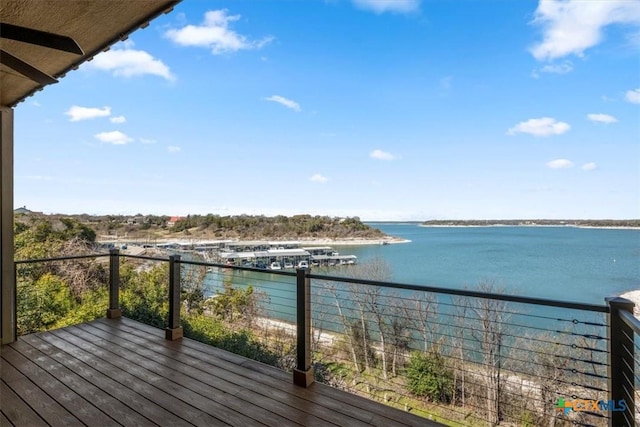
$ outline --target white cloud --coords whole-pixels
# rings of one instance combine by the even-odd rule
[[[158,142],[154,139],[146,138],[139,138],[139,141],[144,144],[154,144]]]
[[[556,159],[551,161],[550,161],[546,164],[548,168],[553,169],[561,169],[572,168],[575,164],[569,160],[565,159]]]
[[[294,101],[281,96],[275,95],[272,96],[267,98],[264,98],[264,100],[278,103],[282,105],[295,111],[301,111],[301,107],[298,103]]]
[[[626,91],[625,98],[628,102],[636,104],[640,104],[640,88],[636,88],[638,89]]]
[[[113,123],[118,123],[116,124],[124,123],[126,122],[126,118],[123,116],[115,116],[110,118],[110,122]]]
[[[36,107],[40,107],[42,105],[37,101],[32,101],[32,105]]]
[[[87,66],[106,71],[111,71],[114,76],[127,78],[149,74],[162,77],[167,80],[171,81],[175,79],[168,66],[145,51],[125,48],[126,49],[113,49],[99,54],[91,61],[87,63]]]
[[[181,151],[181,148],[177,146],[168,146],[167,149],[168,152],[173,153]]]
[[[543,73],[562,74],[567,74],[573,70],[573,65],[570,61],[566,61],[559,64],[549,64],[542,67],[539,71]]]
[[[209,48],[213,54],[219,54],[241,50],[255,49],[259,49],[273,40],[273,37],[267,36],[260,40],[250,40],[245,36],[238,33],[230,29],[230,23],[240,20],[241,15],[228,15],[227,9],[221,10],[206,11],[204,21],[201,26],[191,25],[187,25],[180,29],[171,29],[166,32],[165,36],[177,44],[184,46],[196,46]]]
[[[326,183],[329,179],[326,177],[322,175],[317,173],[318,174],[315,174],[309,178],[310,181],[318,183]]]
[[[543,28],[543,40],[529,49],[537,60],[550,60],[571,55],[582,56],[585,50],[596,45],[602,41],[604,27],[613,24],[624,23],[636,25],[640,24],[640,2],[624,0],[589,1],[581,0],[539,0],[533,23]]]
[[[421,0],[352,0],[354,5],[360,9],[372,11],[375,13],[380,14],[387,12],[396,13],[410,13],[418,11],[420,7]]]
[[[388,152],[379,149],[375,149],[368,155],[372,158],[380,160],[384,160],[388,161],[396,159],[396,156]]]
[[[112,131],[110,132],[102,132],[95,135],[95,137],[102,142],[117,145],[123,145],[133,141],[134,139],[119,131]]]
[[[588,114],[587,116],[589,120],[596,122],[604,123],[607,124],[616,123],[618,120],[614,117],[610,115],[606,114]]]
[[[536,136],[541,136],[560,135],[571,129],[570,125],[564,122],[560,122],[553,118],[543,117],[544,118],[530,119],[524,122],[521,122],[507,131],[507,135],[514,135],[518,133],[527,133]]]
[[[585,171],[591,171],[596,169],[597,167],[596,163],[594,162],[590,162],[585,164],[580,168]]]
[[[74,105],[64,114],[69,116],[72,122],[92,119],[100,117],[106,117],[110,116],[111,112],[110,107],[106,106],[102,108],[93,108],[76,106]]]

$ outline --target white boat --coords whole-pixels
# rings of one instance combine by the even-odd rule
[[[294,267],[293,263],[287,261],[287,262],[284,263],[284,269],[293,269]]]
[[[298,263],[298,268],[302,269],[305,268],[309,268],[309,263],[307,261],[303,260]]]
[[[281,270],[282,268],[281,264],[278,262],[272,262],[270,265],[269,269],[272,270]]]

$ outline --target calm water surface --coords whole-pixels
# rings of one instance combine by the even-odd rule
[[[333,247],[340,253],[357,255],[359,264],[381,258],[390,266],[393,282],[461,289],[474,286],[481,281],[491,281],[510,294],[586,303],[603,304],[605,296],[615,296],[630,290],[640,290],[640,230],[590,229],[567,227],[420,227],[416,224],[376,224],[371,224],[388,234],[412,241],[402,244]],[[267,273],[220,271],[208,273],[205,282],[205,294],[210,295],[221,288],[224,280],[231,279],[235,286],[255,286],[269,296],[268,315],[282,320],[295,321],[295,278]],[[338,277],[348,275],[350,266],[313,271]]]
[[[415,224],[376,224],[370,224],[388,234],[410,240],[405,244],[340,247],[340,252],[356,254],[361,262],[378,258],[384,259],[392,268],[392,281],[405,283],[429,285],[451,288],[461,288],[474,285],[481,281],[493,281],[511,294],[603,304],[605,297],[640,288],[640,230],[618,229],[594,229],[566,227],[420,227]]]

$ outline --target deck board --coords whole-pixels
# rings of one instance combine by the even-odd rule
[[[80,421],[86,425],[114,426],[119,425],[115,421],[83,398],[82,390],[73,390],[63,383],[59,381],[48,372],[49,366],[40,367],[13,348],[8,347],[2,350],[2,358],[27,377],[44,392],[76,417]]]
[[[280,399],[284,397],[279,391],[285,391],[318,404],[325,415],[338,414],[337,418],[342,422],[347,418],[350,425],[406,426],[425,426],[425,419],[418,417],[403,417],[399,420],[394,419],[393,415],[404,414],[404,412],[392,410],[388,407],[346,392],[342,392],[322,384],[314,384],[308,389],[301,388],[292,384],[290,374],[271,366],[255,362],[240,356],[191,340],[178,344],[169,342],[169,345],[180,345],[180,353],[188,355],[196,361],[200,361],[207,356],[215,356],[212,362],[217,372],[237,372],[247,381],[251,381],[255,384],[251,389],[255,389],[260,385],[267,385],[267,393]],[[147,336],[154,328],[126,319],[122,321],[130,327],[122,327],[130,334]]]
[[[128,332],[124,338],[113,338],[108,331],[93,325],[80,325],[79,328],[86,332],[95,334],[116,345],[116,341],[120,349],[111,348],[124,358],[129,359],[143,357],[145,361],[145,367],[160,375],[170,378],[193,391],[220,403],[220,409],[230,413],[232,409],[243,413],[248,405],[253,407],[249,415],[256,420],[266,421],[270,424],[277,423],[286,423],[290,421],[306,425],[329,426],[335,425],[298,409],[295,404],[303,401],[291,403],[291,398],[285,397],[281,400],[265,399],[265,396],[277,397],[269,390],[263,389],[263,394],[256,392],[261,388],[258,383],[248,391],[246,387],[246,382],[236,378],[228,372],[217,369],[205,360],[195,363],[183,354],[176,351],[167,351],[166,347],[156,345],[152,342],[137,338]],[[155,351],[162,351],[162,355]],[[240,421],[246,423],[250,421]]]
[[[154,425],[150,421],[136,413],[132,414],[131,408],[94,385],[65,366],[23,340],[20,340],[12,345],[12,348],[19,352],[26,357],[45,370],[63,384],[75,391],[101,411],[108,415],[119,424],[127,423],[128,425],[144,427]]]
[[[428,420],[321,384],[313,384],[308,388],[293,386],[291,374],[246,358],[188,339],[172,342],[164,339],[164,331],[124,318],[119,320],[103,319],[58,330],[23,336],[15,343],[2,347],[0,365],[0,426],[45,425],[105,425],[148,426],[153,425],[190,426],[320,426],[440,426]]]
[[[259,410],[260,406],[272,411],[277,411],[293,421],[300,422],[304,425],[327,425],[326,421],[331,425],[340,425],[345,419],[344,415],[328,411],[326,406],[299,396],[306,391],[292,384],[290,374],[286,376],[287,380],[277,379],[273,380],[263,375],[247,375],[246,369],[236,364],[213,359],[203,352],[210,347],[199,343],[195,343],[201,350],[195,350],[180,343],[169,343],[171,347],[180,346],[180,350],[173,350],[165,355],[183,363],[175,363],[171,362],[173,367],[180,372],[206,379],[216,387],[230,388],[236,391],[236,402],[244,400],[249,404],[253,406],[252,411]],[[146,332],[131,328],[123,328],[128,340],[132,340],[136,344],[131,348],[137,348],[141,355],[147,355],[146,349],[154,349],[158,345],[145,339]],[[349,419],[349,425],[356,426],[371,425],[355,419]],[[245,358],[236,355],[238,361],[245,362]],[[92,325],[97,328],[106,327],[97,323]],[[252,384],[250,389],[246,389],[248,382]],[[303,417],[298,420],[294,417]]]

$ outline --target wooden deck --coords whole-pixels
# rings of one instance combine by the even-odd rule
[[[272,367],[187,339],[172,343],[164,339],[164,331],[127,319],[113,320],[101,319],[93,322],[57,330],[24,336],[13,344],[2,346],[0,366],[0,426],[79,426],[152,425],[175,426],[213,426],[222,425],[245,426],[366,426],[440,426],[425,419],[319,384],[314,384],[306,389],[292,385],[292,375]]]

